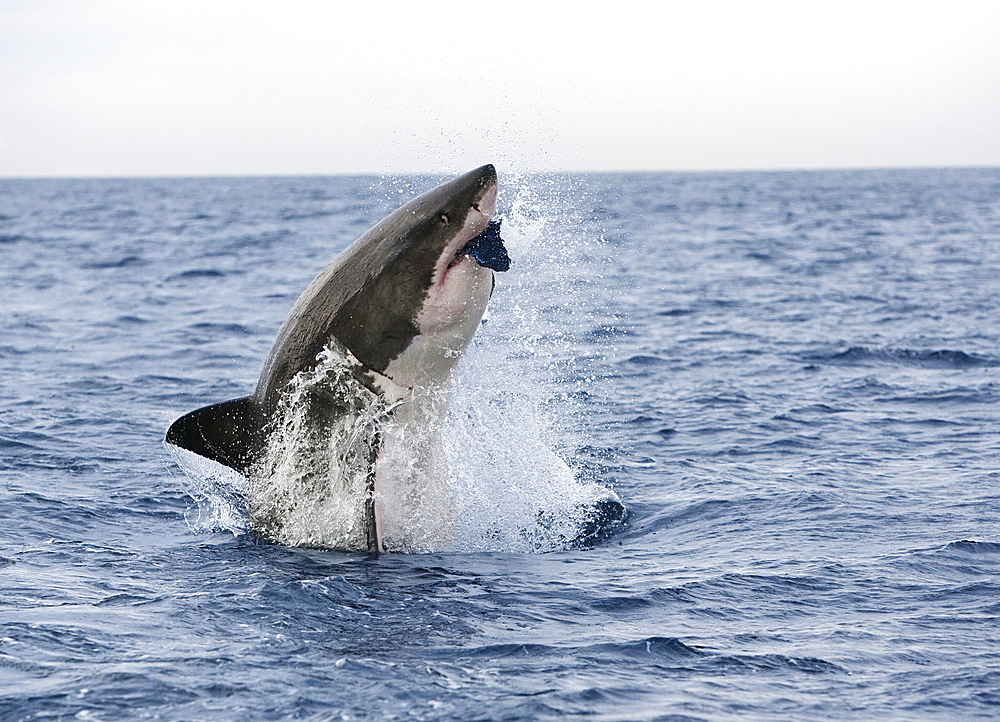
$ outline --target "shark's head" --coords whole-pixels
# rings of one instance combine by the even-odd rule
[[[293,375],[315,363],[316,354],[334,338],[368,369],[406,388],[426,385],[446,376],[477,328],[493,288],[495,270],[506,270],[510,263],[499,235],[499,222],[493,221],[497,200],[497,174],[492,165],[485,165],[447,182],[410,201],[369,230],[340,255],[307,287],[283,325],[254,395],[268,407]]]

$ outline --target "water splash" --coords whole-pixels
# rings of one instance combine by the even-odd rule
[[[455,546],[467,550],[539,552],[579,545],[591,534],[596,538],[623,521],[625,510],[616,494],[600,484],[578,478],[566,461],[581,430],[571,428],[580,411],[573,392],[588,385],[593,377],[569,329],[587,328],[586,317],[593,311],[584,280],[601,271],[602,262],[592,245],[595,235],[574,212],[579,205],[565,195],[573,190],[560,182],[556,194],[538,178],[504,179],[508,193],[504,236],[515,262],[513,272],[500,277],[493,305],[502,307],[480,330],[455,373],[454,391],[445,434],[445,448],[459,512]]]
[[[621,505],[615,493],[597,484],[578,479],[569,466],[553,449],[552,430],[537,406],[526,396],[502,393],[483,395],[480,388],[459,384],[448,419],[445,446],[459,520],[453,548],[471,551],[543,552],[574,546],[581,542],[605,502],[621,511]],[[613,514],[607,523],[616,522]]]
[[[508,184],[504,237],[514,259],[514,273],[501,275],[492,305],[501,309],[482,328],[453,374],[453,382],[405,399],[392,407],[358,380],[344,353],[326,349],[314,370],[297,375],[283,401],[267,452],[242,497],[208,478],[193,494],[214,526],[235,530],[249,526],[271,540],[287,545],[366,549],[367,504],[373,504],[387,548],[400,551],[439,550],[541,552],[587,543],[623,521],[624,509],[614,492],[596,483],[578,478],[564,459],[574,446],[568,420],[578,417],[572,392],[591,378],[568,329],[581,329],[591,308],[584,294],[588,277],[599,271],[600,259],[588,240],[594,236],[572,212],[565,198],[548,198],[536,179],[519,178]],[[372,466],[376,450],[381,456],[373,495]]]
[[[250,529],[247,496],[248,488],[247,479],[236,471],[216,462],[171,444],[164,442],[164,446],[175,462],[185,473],[185,489],[197,505],[184,514],[188,525],[196,531],[227,531],[237,535],[247,533]]]
[[[296,374],[281,399],[264,457],[250,474],[249,505],[254,529],[267,538],[284,545],[325,547],[339,549],[366,549],[369,545],[369,522],[372,480],[371,469],[381,427],[385,424],[387,409],[382,397],[364,386],[355,373],[355,368],[342,352],[327,347],[319,354],[316,368]]]

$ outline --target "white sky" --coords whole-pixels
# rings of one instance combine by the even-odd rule
[[[464,170],[491,161],[503,170],[737,169],[968,165],[1000,166],[1000,4],[997,0],[732,2],[706,0],[581,3],[526,2],[345,2],[192,0],[0,0],[0,176],[314,174]]]

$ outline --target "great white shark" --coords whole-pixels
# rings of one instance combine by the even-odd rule
[[[510,262],[495,219],[498,185],[494,166],[483,165],[415,198],[372,227],[332,261],[304,290],[280,328],[253,394],[194,410],[170,424],[165,442],[234,469],[248,478],[251,521],[258,532],[279,542],[353,549],[408,551],[430,547],[432,536],[453,523],[441,471],[440,432],[450,373],[480,324],[495,283],[494,272],[508,270]]]

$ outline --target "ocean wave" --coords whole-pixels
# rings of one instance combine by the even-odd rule
[[[498,278],[490,316],[455,376],[456,409],[480,410],[451,437],[456,470],[463,464],[466,544],[426,554],[352,554],[267,544],[252,534],[238,478],[192,489],[160,445],[164,428],[181,412],[249,392],[282,318],[309,277],[395,202],[375,178],[170,179],[0,182],[0,279],[9,313],[0,315],[0,574],[0,718],[201,719],[680,719],[990,718],[998,710],[1000,575],[997,278],[1000,273],[1000,170],[594,175],[501,183],[514,269]],[[629,513],[591,493],[611,479]],[[570,536],[554,525],[562,509],[573,522]]]
[[[226,276],[229,272],[216,269],[192,269],[170,275],[164,280],[171,282],[185,280],[208,279],[217,279]]]
[[[862,366],[874,366],[895,365],[925,368],[955,369],[1000,367],[1000,359],[965,352],[958,350],[922,350],[887,348],[874,348],[855,346],[839,352],[823,354],[812,354],[804,356],[804,360],[816,363],[823,363],[835,365]]]

